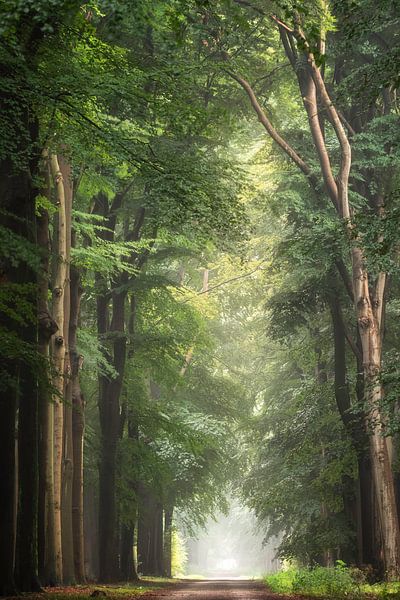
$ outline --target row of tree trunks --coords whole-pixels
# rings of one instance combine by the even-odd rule
[[[102,581],[108,582],[117,581],[120,575],[120,567],[116,488],[116,459],[117,447],[121,431],[121,399],[127,355],[125,306],[128,293],[129,275],[124,272],[111,282],[112,290],[110,294],[107,279],[101,274],[96,274],[97,296],[97,326],[99,338],[102,340],[105,357],[113,366],[116,374],[113,378],[103,374],[99,375],[99,410],[101,434],[101,443],[99,473],[99,574]],[[128,184],[124,190],[116,195],[110,208],[106,194],[100,193],[96,198],[94,212],[105,218],[107,228],[103,233],[104,239],[110,241],[114,239],[118,213],[124,198],[132,185]],[[125,224],[124,231],[127,241],[138,241],[141,236],[145,213],[144,208],[138,207],[131,232],[128,223]],[[147,254],[139,255],[133,251],[130,260],[131,264],[141,268],[147,258]],[[110,299],[112,308],[110,312]]]
[[[24,294],[24,305],[30,308],[18,323],[6,315],[0,313],[0,324],[19,341],[18,358],[2,360],[2,379],[0,389],[0,595],[13,595],[19,591],[36,591],[40,589],[38,571],[40,566],[41,580],[52,578],[55,573],[50,564],[53,551],[46,542],[49,534],[53,536],[48,516],[54,507],[53,498],[51,506],[45,493],[39,494],[39,477],[42,491],[49,480],[53,464],[51,450],[53,423],[48,382],[50,361],[49,350],[50,340],[56,330],[56,322],[49,313],[47,302],[49,267],[49,226],[47,212],[43,210],[36,221],[37,184],[40,175],[39,124],[31,94],[15,94],[15,89],[30,89],[30,83],[24,80],[27,72],[36,73],[39,49],[46,31],[56,32],[61,21],[60,13],[46,15],[42,24],[34,9],[15,14],[15,54],[22,58],[22,70],[12,57],[11,67],[7,62],[0,64],[0,71],[5,80],[16,81],[18,86],[10,86],[0,92],[0,111],[7,124],[8,134],[13,141],[11,155],[0,161],[0,191],[1,205],[0,224],[18,238],[25,247],[26,258],[17,256],[11,261],[2,256],[0,283],[5,298],[14,298],[16,292]],[[42,195],[50,195],[47,158],[44,169],[45,189]],[[36,256],[39,260],[39,268],[33,267]],[[58,381],[60,391],[63,372]]]

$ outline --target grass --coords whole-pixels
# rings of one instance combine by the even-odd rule
[[[400,582],[369,584],[364,581],[362,572],[356,569],[347,568],[342,562],[338,561],[337,567],[331,568],[321,567],[297,569],[291,568],[265,577],[264,580],[269,589],[275,592],[283,594],[293,594],[330,599],[367,600],[377,599],[382,600],[400,600]]]
[[[174,580],[160,577],[143,577],[139,582],[130,584],[109,585],[95,584],[68,586],[48,588],[44,588],[46,595],[40,593],[30,594],[24,594],[25,600],[43,600],[47,597],[50,600],[94,600],[91,594],[96,591],[104,592],[104,597],[101,593],[95,600],[126,600],[140,596],[146,592],[159,589],[169,584],[174,583]]]

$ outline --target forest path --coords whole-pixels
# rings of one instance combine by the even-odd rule
[[[184,582],[175,585],[171,588],[148,592],[143,595],[146,600],[150,598],[163,598],[166,600],[255,600],[277,600],[289,597],[270,592],[261,581],[247,580],[230,580],[207,580]],[[290,600],[297,600],[294,596],[290,595]]]

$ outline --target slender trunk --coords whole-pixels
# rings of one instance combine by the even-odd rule
[[[151,555],[152,517],[155,511],[155,506],[151,494],[146,490],[140,490],[139,495],[138,520],[137,545],[137,550],[138,572],[144,575],[148,575],[152,573]]]
[[[84,489],[84,533],[85,577],[90,581],[99,580],[99,556],[98,505],[98,499],[95,486],[93,480],[89,481],[86,477]]]
[[[60,169],[64,186],[65,212],[65,282],[63,298],[64,319],[63,330],[65,359],[64,366],[64,387],[63,444],[62,475],[62,505],[61,509],[62,527],[62,543],[63,581],[66,585],[75,583],[73,538],[72,527],[72,500],[73,466],[72,415],[72,388],[69,343],[70,297],[70,266],[71,242],[72,196],[73,198],[71,166],[64,158],[60,157]]]
[[[53,315],[59,329],[58,333],[54,338],[52,348],[52,355],[54,371],[53,384],[55,391],[53,395],[54,425],[54,502],[55,544],[56,582],[60,584],[63,580],[62,541],[62,523],[61,512],[62,490],[63,430],[63,423],[64,409],[63,405],[64,383],[65,354],[64,331],[64,293],[66,282],[67,269],[66,254],[67,242],[65,196],[63,179],[56,154],[52,155],[50,160],[56,193],[58,208],[58,234],[57,261],[53,293]]]
[[[103,377],[99,402],[100,420],[102,436],[99,476],[99,520],[100,564],[100,577],[102,581],[108,582],[118,580],[118,555],[116,489],[116,454],[119,432],[120,407],[119,403],[122,386],[126,351],[126,339],[124,333],[124,308],[125,294],[113,294],[113,317],[110,329],[121,336],[116,338],[113,343],[114,365],[117,371],[116,379],[110,380]]]
[[[52,508],[53,502],[53,439],[52,435],[53,419],[53,409],[51,401],[49,379],[50,358],[49,351],[51,338],[59,328],[49,313],[48,298],[49,282],[50,278],[49,267],[50,242],[49,235],[49,215],[45,209],[41,209],[37,222],[37,240],[41,255],[41,264],[39,273],[38,288],[39,351],[42,357],[45,371],[39,381],[39,496],[38,519],[38,551],[39,577],[42,584],[51,586],[55,581],[54,515]],[[45,159],[45,177],[47,184],[44,194],[50,199],[50,178],[48,160],[46,154]]]
[[[164,518],[164,559],[163,557],[164,575],[167,577],[172,577],[172,536],[173,514],[173,506],[171,505],[165,509]]]
[[[84,522],[83,507],[83,452],[84,430],[84,399],[80,387],[79,374],[82,364],[83,357],[78,354],[76,346],[76,338],[80,309],[80,303],[82,292],[79,270],[71,264],[70,274],[71,308],[69,331],[69,341],[71,372],[72,406],[72,426],[73,458],[74,462],[72,488],[72,520],[75,576],[77,581],[82,584],[85,580],[84,553],[84,535],[83,526]]]
[[[163,511],[162,505],[158,502],[156,506],[156,513],[154,517],[154,574],[157,576],[163,576],[164,569],[163,562],[164,534]]]
[[[7,390],[2,390],[0,397],[0,520],[1,533],[0,538],[0,596],[13,596],[16,592],[14,580],[14,558],[15,536],[15,442],[16,412],[16,403],[15,390],[11,387]],[[7,373],[15,378],[12,365],[6,365]]]

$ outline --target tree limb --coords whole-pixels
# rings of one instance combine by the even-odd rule
[[[255,111],[261,124],[263,125],[269,135],[299,168],[314,185],[317,186],[317,180],[311,169],[307,164],[288,143],[284,140],[273,126],[262,107],[259,103],[253,89],[247,80],[236,74],[228,70],[226,71],[233,79],[239,83],[246,92]]]

